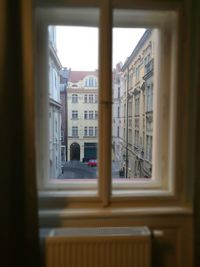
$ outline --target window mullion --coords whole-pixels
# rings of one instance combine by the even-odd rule
[[[112,67],[111,61],[112,55],[112,12],[109,0],[103,0],[101,3],[100,31],[100,58],[99,56],[100,64],[100,77],[99,81],[100,85],[99,104],[100,115],[99,124],[100,129],[99,134],[99,139],[100,143],[99,150],[99,194],[102,201],[103,206],[108,206],[110,201],[111,193],[111,144],[112,114],[112,79],[111,81]]]

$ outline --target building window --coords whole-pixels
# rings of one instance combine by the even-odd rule
[[[89,103],[93,103],[93,95],[89,95]]]
[[[149,85],[148,84],[146,91],[146,112],[151,112],[153,109],[153,84]]]
[[[148,131],[152,131],[153,129],[153,120],[152,116],[147,116],[146,119],[146,130]]]
[[[84,127],[84,136],[87,136],[88,134],[88,127]]]
[[[87,103],[87,95],[84,95],[84,102]]]
[[[152,159],[152,136],[147,135],[146,138],[146,160],[150,161],[151,163]]]
[[[98,98],[96,93],[95,95],[95,103],[99,102],[98,101]]]
[[[77,126],[73,126],[72,129],[72,137],[78,137],[78,127]]]
[[[72,103],[78,103],[78,95],[77,94],[73,94],[72,97]]]
[[[95,111],[95,119],[98,119],[98,111]]]
[[[76,110],[72,110],[72,119],[78,119],[78,111]]]
[[[89,119],[93,119],[93,111],[89,111]]]
[[[135,115],[139,115],[140,113],[140,97],[138,94],[135,98]]]
[[[135,141],[134,139],[135,143],[135,146],[138,147],[139,145],[139,131],[137,130],[135,130]]]
[[[89,136],[93,136],[93,127],[89,127]]]
[[[140,78],[140,65],[136,67],[136,73],[135,71],[136,78],[136,82],[138,82]]]
[[[64,130],[61,130],[61,142],[64,142]]]
[[[99,135],[98,134],[98,127],[95,127],[95,136]]]
[[[136,118],[135,121],[135,128],[139,128],[139,118]]]
[[[86,79],[85,82],[85,87],[96,87],[97,86],[97,82],[95,78],[91,77],[90,77]]]
[[[88,111],[84,111],[84,119],[88,119]]]

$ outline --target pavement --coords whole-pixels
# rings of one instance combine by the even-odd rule
[[[85,163],[78,161],[68,161],[63,164],[63,170],[64,172],[57,178],[60,179],[89,179],[93,178],[94,179],[98,177],[98,167],[91,167],[87,166],[87,163]],[[112,161],[112,177],[115,178],[120,178],[119,175],[119,168],[120,170],[119,163],[116,161]]]

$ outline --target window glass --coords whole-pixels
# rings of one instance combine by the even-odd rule
[[[53,114],[49,118],[49,174],[51,178],[69,181],[80,179],[80,181],[97,178],[98,133],[97,135],[98,123],[97,117],[98,111],[98,104],[97,100],[98,90],[98,28],[90,27],[49,25],[48,30],[49,35],[48,40],[49,55],[48,53],[49,69],[49,114]],[[95,164],[90,161],[95,159]],[[80,47],[80,39],[81,41],[81,50]]]
[[[112,177],[129,181],[138,178],[142,179],[151,178],[152,174],[153,128],[153,93],[156,88],[154,88],[154,66],[156,59],[157,51],[155,51],[157,36],[157,30],[152,29],[126,28],[113,28],[113,79],[112,83],[113,99],[112,156]],[[120,41],[120,51],[118,47]]]

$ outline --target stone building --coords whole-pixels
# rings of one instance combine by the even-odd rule
[[[97,158],[97,151],[98,119],[98,71],[70,71],[69,75],[68,86],[67,100],[68,110],[68,160],[88,161],[88,160],[93,158]]]
[[[158,37],[158,31],[156,30],[147,29],[139,41],[137,45],[120,70],[118,69],[118,86],[114,80],[114,96],[116,95],[116,91],[119,92],[119,100],[118,107],[114,97],[114,108],[118,113],[117,117],[120,117],[120,119],[113,118],[115,133],[115,141],[114,146],[116,158],[120,163],[120,165],[124,170],[125,177],[139,177],[137,178],[151,177],[152,171],[152,154],[153,132],[153,95],[156,90],[154,80],[154,66],[156,59],[155,47],[157,46],[156,41]]]
[[[50,178],[57,178],[61,173],[61,111],[60,88],[60,75],[59,73],[62,67],[59,59],[57,55],[56,42],[56,27],[52,26],[48,26],[49,38],[49,163],[50,165],[49,170]]]

